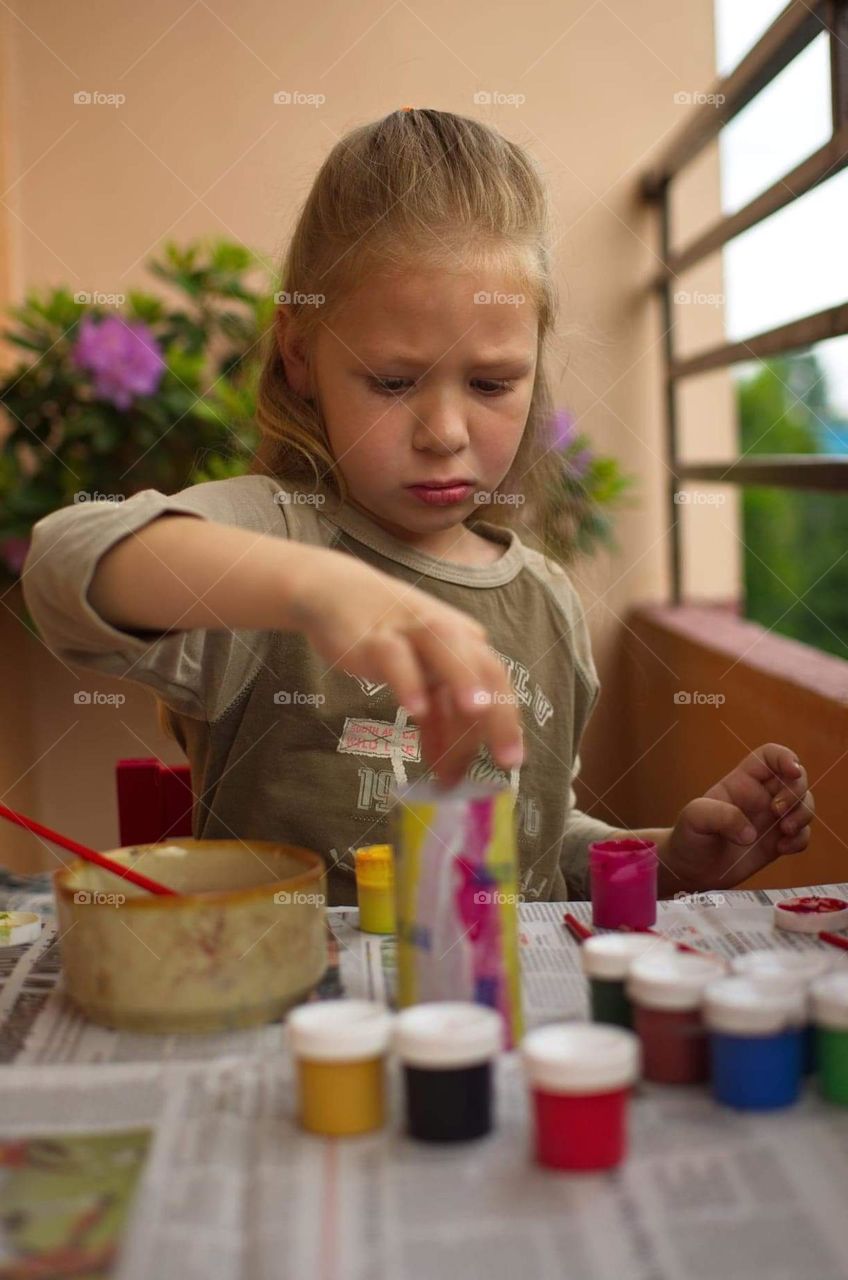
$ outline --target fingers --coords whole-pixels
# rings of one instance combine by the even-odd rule
[[[742,777],[746,774],[757,781],[770,797],[769,809],[775,823],[781,822],[781,831],[787,834],[794,834],[799,826],[812,820],[814,810],[811,794],[808,789],[808,776],[793,750],[781,744],[767,742],[748,755],[740,767]],[[805,815],[801,823],[795,820],[784,828],[782,821],[801,808],[795,819]],[[733,796],[737,800],[743,798],[742,794]]]
[[[422,753],[426,761],[437,775],[443,786],[453,786],[462,779],[477,752],[478,740],[472,732],[472,725],[465,721],[453,702],[448,689],[444,685],[431,690],[431,712],[420,720],[422,740]]]
[[[496,762],[506,770],[522,762],[523,748],[518,702],[503,664],[479,636],[449,624],[438,623],[410,631],[410,636],[425,666],[430,684],[445,685],[450,699],[442,704],[443,713],[451,726],[448,736],[467,736],[473,749],[481,739],[486,741]]]
[[[780,744],[766,743],[752,751],[743,763],[744,767],[772,790],[772,784],[776,783],[800,798],[807,789],[806,773],[793,750]]]
[[[421,719],[430,711],[430,703],[424,673],[410,644],[397,633],[389,633],[374,638],[372,643],[379,648],[380,678],[388,683],[395,693],[401,706],[405,707],[411,714]]]
[[[752,844],[757,838],[757,831],[747,816],[737,805],[721,800],[705,797],[698,797],[686,806],[687,819],[694,832],[705,835],[719,835],[733,843],[743,846]]]
[[[802,799],[795,802],[786,812],[779,824],[781,836],[777,846],[779,853],[797,852],[808,845],[811,824],[815,815],[815,802],[811,791],[806,791]],[[803,837],[803,844],[797,843]]]
[[[779,840],[776,846],[776,850],[780,855],[797,853],[802,851],[808,847],[811,832],[809,825],[806,825],[793,836],[783,837]]]

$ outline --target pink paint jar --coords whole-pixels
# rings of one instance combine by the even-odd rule
[[[657,848],[655,842],[633,838],[624,838],[594,842],[589,847],[589,865],[593,922],[596,927],[617,929],[625,926],[636,929],[650,928],[656,921],[658,862]]]
[[[521,1043],[521,1056],[531,1094],[535,1125],[535,1158],[540,1165],[556,1170],[589,1171],[612,1168],[623,1160],[627,1147],[627,1110],[629,1095],[640,1071],[640,1049],[638,1038],[630,1031],[605,1025],[562,1023],[541,1027],[529,1033]]]

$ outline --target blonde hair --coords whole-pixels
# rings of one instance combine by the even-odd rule
[[[562,480],[563,459],[551,446],[549,424],[553,409],[546,357],[556,318],[558,298],[550,263],[548,203],[544,185],[528,153],[483,122],[434,109],[403,109],[346,133],[327,155],[304,203],[281,266],[279,289],[285,294],[292,325],[307,354],[320,324],[330,324],[335,310],[370,275],[418,267],[469,272],[495,266],[509,273],[535,304],[538,320],[538,361],[525,430],[511,468],[498,487],[499,501],[482,504],[465,522],[520,526],[523,541],[562,563],[574,556],[574,511]],[[347,486],[331,452],[319,404],[298,394],[288,383],[275,331],[265,334],[255,411],[262,438],[250,470],[322,492],[338,502],[348,499]],[[309,295],[324,297],[320,307],[309,301]]]

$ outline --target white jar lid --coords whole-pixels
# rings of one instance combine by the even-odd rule
[[[628,1030],[600,1024],[558,1023],[541,1027],[528,1033],[521,1042],[521,1055],[527,1078],[532,1087],[556,1093],[593,1093],[606,1092],[628,1086],[635,1082],[641,1070],[641,1047],[638,1037]]]
[[[726,975],[728,967],[721,958],[673,950],[669,953],[644,955],[633,962],[626,983],[627,993],[635,1003],[651,1008],[673,1011],[684,1011],[696,1009],[700,1006],[703,992],[707,985]]]
[[[814,933],[848,928],[848,900],[827,896],[798,896],[784,899],[774,905],[774,921],[776,926],[793,932]]]
[[[610,933],[593,935],[581,944],[580,953],[583,971],[588,977],[624,980],[633,961],[638,957],[648,954],[660,954],[676,949],[668,940],[645,933]]]
[[[734,973],[765,982],[789,976],[808,984],[833,968],[831,957],[820,951],[810,950],[774,950],[760,949],[733,958],[732,965]]]
[[[704,1022],[710,1030],[734,1035],[758,1035],[777,1034],[786,1030],[800,1028],[806,1020],[806,994],[804,986],[796,979],[790,977],[784,978],[783,987],[758,983],[755,979],[737,975],[724,978],[708,986],[704,993]]]
[[[40,936],[42,928],[41,916],[35,912],[13,911],[1,911],[0,916],[0,946],[15,946],[36,941]]]
[[[386,1006],[372,1001],[357,999],[317,1000],[297,1007],[288,1016],[288,1030],[292,1052],[298,1057],[318,1061],[356,1061],[368,1059],[382,1054],[387,1050],[390,1040],[393,1016]]]
[[[829,974],[815,981],[810,988],[813,1016],[816,1024],[829,1029],[848,1031],[848,971],[842,970]]]
[[[396,1016],[393,1039],[394,1047],[401,1060],[408,1066],[428,1068],[457,1068],[474,1066],[487,1062],[497,1055],[504,1046],[504,1025],[502,1017],[496,1010],[476,1003],[459,1001],[445,1001],[420,1004],[403,1010]]]

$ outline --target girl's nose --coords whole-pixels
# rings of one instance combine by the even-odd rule
[[[469,436],[464,417],[460,409],[447,406],[439,406],[438,408],[422,411],[418,408],[413,435],[413,443],[416,448],[433,449],[446,452],[455,452],[468,443]]]

